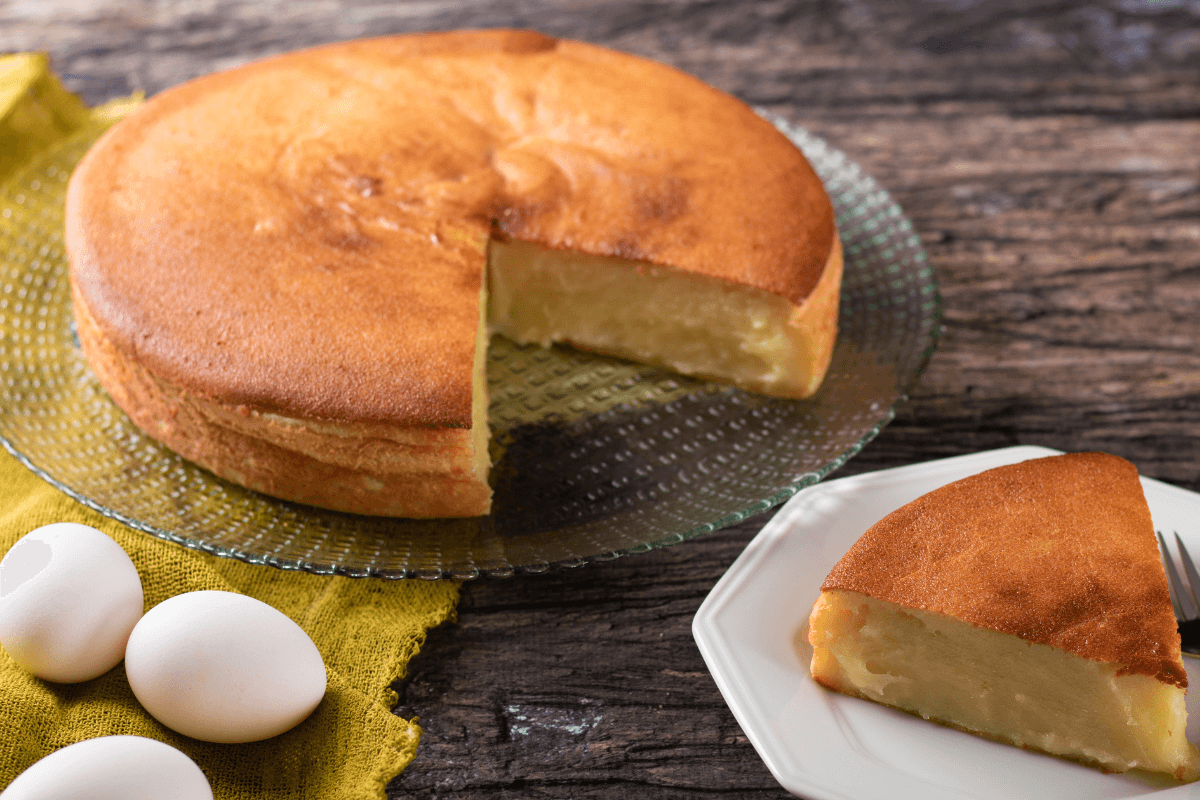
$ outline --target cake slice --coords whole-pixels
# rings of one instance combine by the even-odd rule
[[[1183,781],[1200,778],[1200,752],[1185,739],[1187,679],[1166,580],[1149,511],[1135,468],[1125,460],[1099,452],[1036,459],[987,471],[937,489],[885,517],[859,539],[827,576],[809,620],[813,678],[829,689],[888,705],[982,736],[1082,762],[1113,773],[1137,769],[1166,772]]]

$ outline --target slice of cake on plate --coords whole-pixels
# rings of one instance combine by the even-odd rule
[[[1181,781],[1200,778],[1200,752],[1186,740],[1186,676],[1168,587],[1149,511],[1135,468],[1125,460],[1099,452],[1041,458],[993,469],[940,488],[895,511],[868,530],[828,574],[809,620],[813,678],[830,689],[895,707],[976,734],[1118,772],[1134,769],[1168,772]]]

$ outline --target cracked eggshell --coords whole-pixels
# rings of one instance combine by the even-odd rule
[[[64,800],[69,797],[93,800],[214,800],[210,785],[200,768],[185,754],[162,742],[138,736],[108,736],[82,741],[53,752],[35,763],[17,777],[0,795],[0,800]]]
[[[123,657],[128,635],[143,613],[143,590],[136,568],[122,548],[107,535],[87,525],[65,522],[38,527],[17,541],[0,562],[0,644],[14,661],[40,678],[53,682],[72,683],[89,680],[113,668]]]
[[[206,741],[229,743],[256,741],[278,735],[302,722],[320,702],[326,690],[326,673],[321,655],[307,634],[291,619],[268,604],[240,594],[216,591],[197,591],[175,596],[149,610],[130,635],[124,664],[130,685],[140,704],[158,721],[181,734]]]

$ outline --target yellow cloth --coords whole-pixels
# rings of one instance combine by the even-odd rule
[[[217,800],[328,800],[385,798],[385,785],[414,758],[420,731],[417,725],[392,714],[397,695],[390,688],[422,644],[427,630],[453,617],[459,585],[446,581],[383,581],[309,575],[246,564],[189,550],[128,528],[87,509],[40,480],[6,452],[0,451],[0,555],[33,528],[59,521],[84,522],[113,537],[131,557],[143,581],[147,609],[181,592],[209,589],[237,591],[265,601],[291,617],[312,637],[326,662],[328,694],[310,717],[293,730],[263,742],[239,745],[210,744],[182,737],[157,723],[137,704],[120,665],[98,678],[76,685],[51,684],[32,677],[0,650],[0,790],[38,759],[70,743],[103,735],[136,734],[166,742],[188,754],[208,776]],[[47,106],[71,97],[59,87],[40,56],[0,57],[0,183],[18,165],[40,149],[97,116],[118,117],[128,105],[111,105],[87,114],[61,113]],[[23,131],[21,148],[8,148],[14,131]],[[38,137],[39,147],[28,146],[28,137]],[[14,107],[22,118],[12,123]]]

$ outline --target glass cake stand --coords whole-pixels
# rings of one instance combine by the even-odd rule
[[[837,343],[829,374],[816,397],[802,401],[771,398],[683,377],[661,369],[561,348],[524,347],[494,336],[488,358],[495,511],[488,517],[459,520],[415,520],[353,516],[280,501],[227,482],[173,454],[137,429],[103,391],[80,353],[74,331],[63,237],[63,202],[70,171],[103,130],[85,129],[26,167],[0,189],[0,443],[34,472],[83,504],[146,533],[214,554],[292,570],[380,578],[466,579],[527,573],[609,559],[686,541],[777,505],[841,465],[884,427],[926,364],[940,335],[941,305],[934,276],[912,225],[892,198],[846,156],[805,131],[771,120],[805,152],[832,197],[846,254]]]

